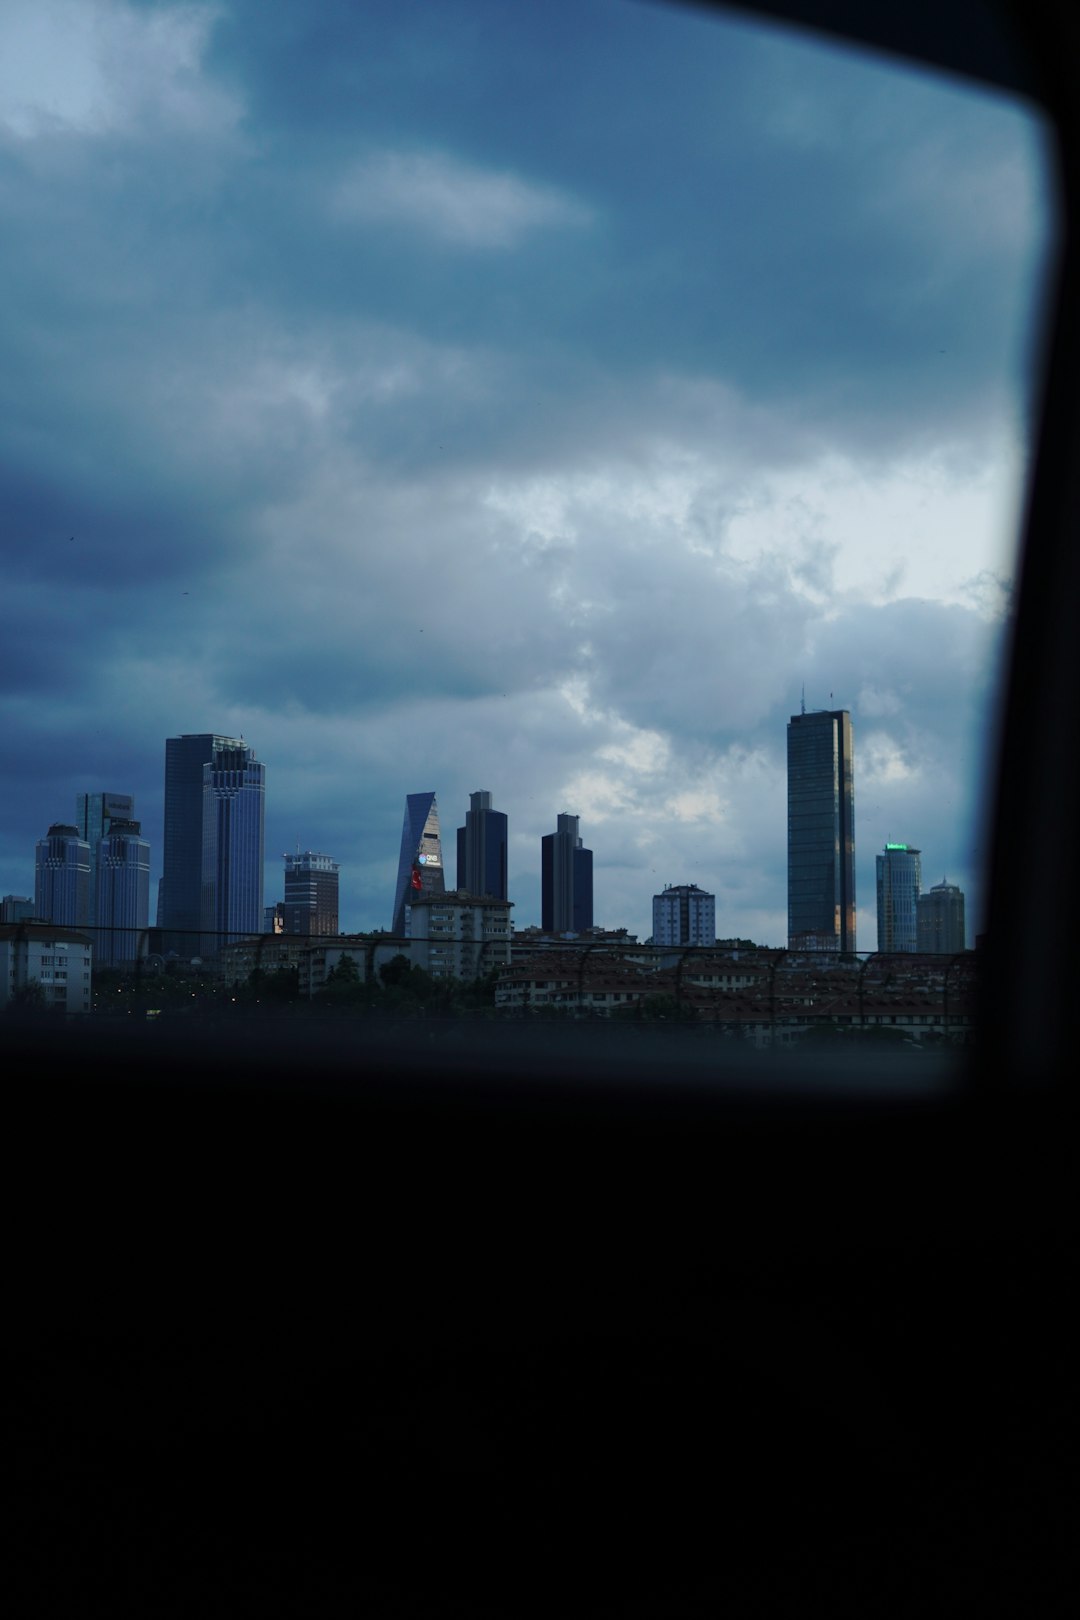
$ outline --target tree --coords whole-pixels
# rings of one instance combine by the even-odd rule
[[[325,984],[318,996],[318,1002],[323,1005],[352,1006],[368,1004],[372,998],[372,987],[365,984],[355,959],[346,952],[327,973]]]
[[[384,988],[399,986],[407,982],[412,971],[412,965],[407,957],[402,953],[398,953],[388,963],[384,963],[379,970],[379,977]]]
[[[53,1010],[50,1006],[43,986],[37,978],[29,978],[22,984],[18,984],[12,989],[6,1010],[9,1016],[33,1017],[48,1014]]]

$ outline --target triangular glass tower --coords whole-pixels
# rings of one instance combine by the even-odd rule
[[[409,937],[409,914],[412,897],[418,893],[445,893],[445,885],[439,821],[435,792],[407,795],[394,905],[392,932],[397,937]]]

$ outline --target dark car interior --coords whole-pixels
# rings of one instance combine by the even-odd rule
[[[1080,906],[1077,854],[1080,549],[1080,296],[1076,233],[1080,168],[1080,16],[1069,0],[939,0],[893,7],[848,0],[778,0],[746,7],[1012,91],[1041,107],[1053,127],[1062,226],[1046,317],[1037,447],[1025,518],[1021,588],[1001,718],[989,926],[982,949],[978,1035],[959,1069],[916,1088],[877,1056],[869,1074],[854,1053],[750,1062],[720,1089],[674,1039],[552,1027],[543,1038],[441,1046],[419,1034],[354,1050],[328,1037],[247,1030],[189,1039],[152,1025],[118,1046],[99,1030],[4,1033],[3,1061],[11,1198],[7,1246],[13,1569],[31,1614],[451,1616],[1064,1613],[1075,1493],[1070,1110],[1066,1109],[1072,921]]]

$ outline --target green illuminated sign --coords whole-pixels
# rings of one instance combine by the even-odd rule
[[[885,847],[887,851],[894,850],[907,851],[908,847],[905,843],[887,843]]]

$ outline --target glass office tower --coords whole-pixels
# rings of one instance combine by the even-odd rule
[[[244,748],[243,741],[215,734],[186,734],[166,740],[163,852],[157,921],[164,932],[163,949],[189,959],[201,950],[203,846],[204,768],[217,748]]]
[[[480,791],[470,794],[470,810],[466,813],[465,826],[457,830],[457,889],[475,896],[488,896],[502,900],[508,900],[508,822],[505,814],[491,809],[491,792]]]
[[[905,844],[891,843],[886,845],[884,853],[876,856],[877,948],[879,952],[915,952],[917,939],[916,909],[921,887],[920,851]]]
[[[791,950],[856,951],[853,735],[849,711],[807,711],[791,717],[787,730],[788,806],[788,943]]]
[[[109,832],[114,821],[129,822],[134,816],[134,800],[132,795],[102,792],[77,794],[76,799],[76,823],[80,836],[89,844],[90,852],[89,923],[93,924],[96,918],[97,872],[97,857],[99,843]]]
[[[203,767],[201,925],[204,935],[203,954],[211,954],[230,942],[261,933],[263,922],[265,767],[256,759],[253,749],[242,743],[214,747],[210,760]]]
[[[399,937],[408,937],[411,896],[417,893],[445,894],[445,880],[441,846],[440,827],[435,792],[407,795],[395,892],[392,933]]]
[[[584,847],[578,832],[580,817],[559,813],[556,832],[542,837],[541,904],[542,931],[559,935],[583,933],[593,926],[593,852]]]
[[[65,927],[81,927],[87,924],[89,915],[90,847],[74,825],[57,823],[50,826],[47,835],[36,844],[34,914],[37,920]]]
[[[116,967],[134,961],[140,949],[140,932],[148,927],[150,876],[149,844],[141,835],[140,822],[113,817],[107,834],[99,840],[96,865],[96,929],[93,933],[95,962],[103,966]]]

